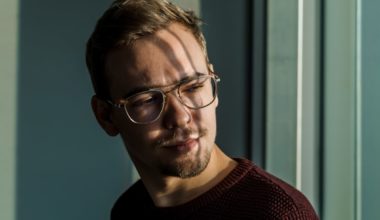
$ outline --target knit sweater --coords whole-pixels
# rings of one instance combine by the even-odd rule
[[[239,163],[234,170],[227,175],[226,178],[205,193],[190,201],[184,204],[173,207],[156,207],[140,179],[118,198],[111,212],[111,220],[142,219],[150,218],[167,219],[210,219],[214,220],[231,219],[272,219],[316,220],[318,218],[312,206],[302,193],[297,190],[283,181],[268,173],[248,160],[244,159],[234,158]]]

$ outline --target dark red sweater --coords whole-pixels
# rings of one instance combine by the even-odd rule
[[[204,194],[184,204],[173,207],[159,208],[155,206],[141,180],[138,181],[133,185],[118,199],[113,208],[111,214],[111,220],[142,219],[150,218],[167,219],[210,219],[214,220],[218,219],[281,219],[314,220],[318,218],[312,206],[302,193],[291,186],[258,167],[248,160],[244,159],[235,159],[238,163],[237,167],[221,182]]]

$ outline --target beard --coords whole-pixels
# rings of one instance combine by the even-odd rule
[[[178,177],[183,178],[190,178],[198,175],[204,171],[209,163],[212,151],[212,147],[208,146],[203,146],[199,143],[198,147],[197,152],[190,152],[182,156],[176,160],[168,162],[169,161],[162,161],[159,165],[159,169],[162,175]],[[175,132],[171,137],[166,140],[159,141],[160,145],[164,144],[171,141],[171,140],[176,138],[177,134]],[[199,131],[199,137],[204,137],[207,133],[207,129],[203,129]],[[186,130],[182,132],[186,136],[190,136],[194,133],[190,130]]]
[[[161,172],[163,175],[180,177],[181,178],[188,178],[193,177],[198,175],[204,171],[208,164],[210,160],[211,154],[211,149],[205,149],[203,155],[200,148],[198,151],[194,158],[190,157],[187,157],[179,161],[176,161],[170,164],[161,164],[160,168]]]

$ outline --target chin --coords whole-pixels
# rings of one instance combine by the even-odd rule
[[[161,164],[160,168],[161,172],[163,175],[176,177],[183,178],[190,178],[196,176],[197,176],[203,172],[206,168],[209,163],[211,155],[211,151],[208,150],[208,151],[203,154],[199,150],[195,156],[189,155],[184,155],[184,158],[181,157],[169,164],[168,164],[164,162],[166,164]]]

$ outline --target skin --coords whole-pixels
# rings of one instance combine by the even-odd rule
[[[165,107],[159,119],[153,123],[146,125],[136,124],[130,121],[123,109],[116,108],[109,105],[95,96],[92,99],[92,107],[98,122],[107,133],[112,136],[120,134],[127,150],[141,178],[156,206],[165,207],[182,204],[191,200],[213,187],[229,174],[236,165],[235,161],[225,155],[215,143],[216,129],[216,108],[218,104],[218,98],[209,106],[197,110],[189,109],[180,103],[175,92],[169,92]],[[200,46],[191,32],[183,26],[177,23],[172,23],[166,28],[158,31],[153,35],[140,38],[129,48],[120,48],[109,53],[106,63],[106,69],[112,100],[117,103],[138,86],[146,88],[159,87],[164,87],[176,84],[182,79],[193,76],[197,73],[209,74],[205,57]]]

